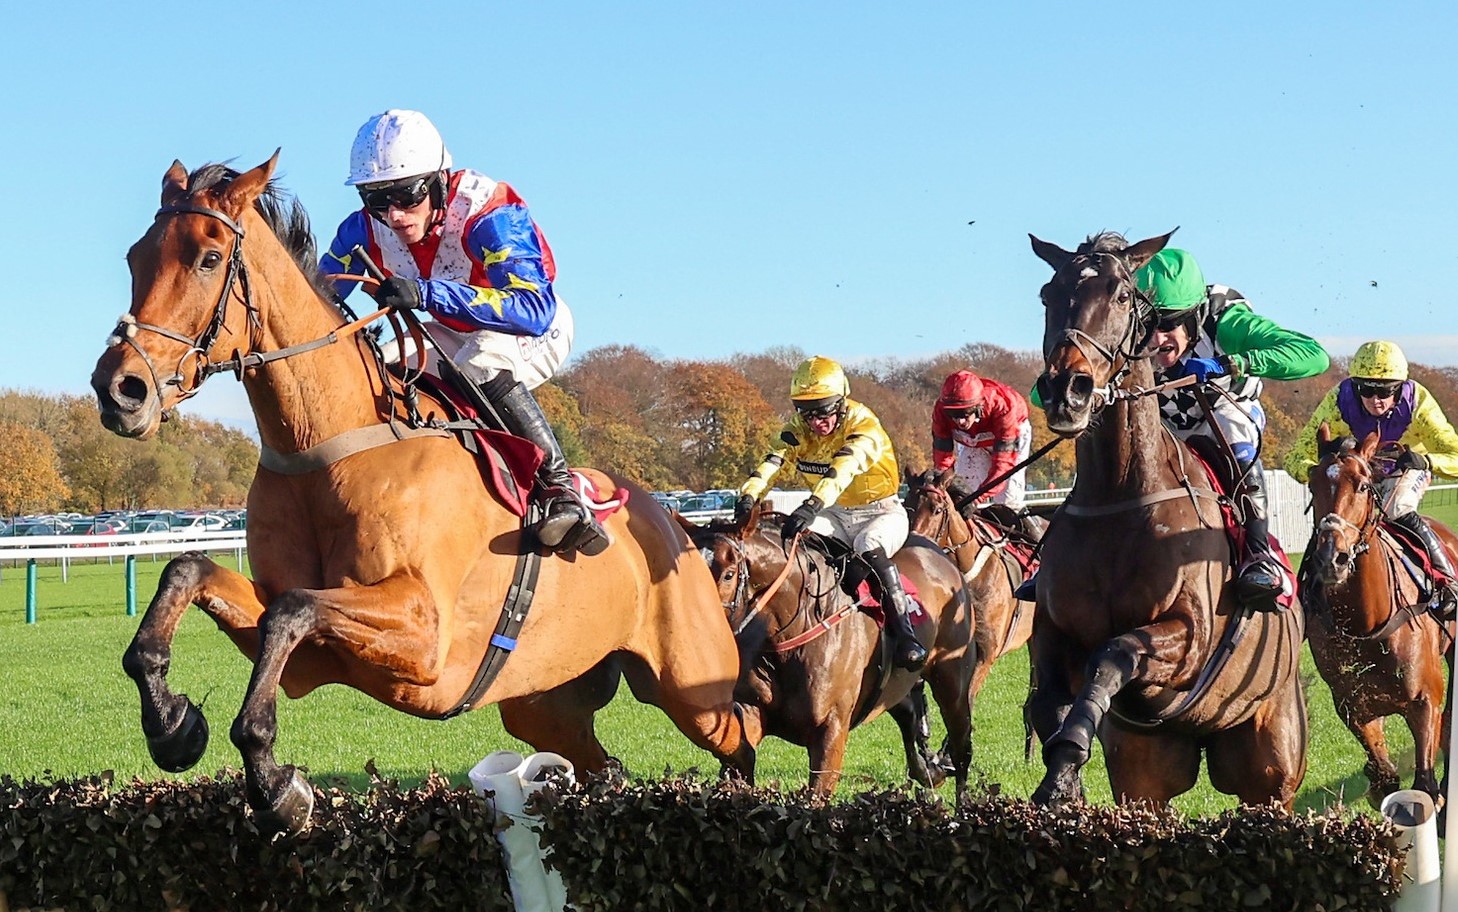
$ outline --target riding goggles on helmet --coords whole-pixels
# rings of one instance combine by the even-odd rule
[[[1172,332],[1181,327],[1191,328],[1194,319],[1197,315],[1198,308],[1190,308],[1182,310],[1170,311],[1159,311],[1156,326],[1157,331],[1167,333]]]
[[[1395,396],[1402,385],[1402,381],[1357,379],[1353,383],[1355,390],[1360,397],[1367,398],[1386,398]]]
[[[418,205],[430,194],[435,175],[423,175],[405,181],[371,189],[363,186],[358,188],[360,197],[366,209],[373,214],[383,217],[391,207],[402,210],[410,209]]]
[[[831,397],[827,399],[805,400],[795,400],[794,405],[799,415],[806,420],[820,420],[833,417],[839,414],[844,400],[840,397]]]
[[[956,421],[960,421],[966,418],[970,417],[974,420],[981,419],[983,412],[983,406],[968,406],[950,407],[944,406],[943,411],[949,420]]]

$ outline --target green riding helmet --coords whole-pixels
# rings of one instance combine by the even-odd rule
[[[1207,287],[1202,271],[1193,256],[1186,250],[1166,247],[1135,273],[1135,281],[1140,290],[1150,296],[1158,312],[1161,328],[1167,331],[1195,316],[1200,306],[1206,301]]]

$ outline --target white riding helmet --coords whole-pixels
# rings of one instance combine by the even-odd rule
[[[422,114],[413,110],[391,109],[368,120],[358,131],[351,150],[349,178],[344,183],[348,186],[391,181],[450,169],[452,162],[451,156],[435,126]]]

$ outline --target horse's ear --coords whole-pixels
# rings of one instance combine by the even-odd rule
[[[274,172],[281,150],[277,148],[272,157],[264,163],[257,167],[241,174],[232,180],[221,195],[218,204],[223,210],[236,219],[253,204],[256,199],[265,191]]]
[[[935,485],[945,489],[955,476],[956,472],[955,465],[949,467],[936,475],[935,480]]]
[[[1057,272],[1073,257],[1073,253],[1065,250],[1052,243],[1044,241],[1029,233],[1033,251],[1038,257],[1048,264]]]
[[[161,202],[164,206],[168,205],[178,197],[186,193],[188,184],[188,172],[179,160],[175,160],[164,175],[162,183]]]
[[[1169,240],[1178,228],[1177,227],[1166,234],[1146,239],[1130,245],[1123,252],[1123,257],[1130,271],[1136,271],[1143,266],[1168,244]]]
[[[692,542],[695,532],[700,531],[702,527],[688,520],[676,510],[671,510],[672,517],[678,524],[689,536]]]
[[[765,508],[763,500],[757,500],[752,507],[746,520],[740,531],[741,538],[746,539],[753,533]]]
[[[1360,452],[1363,458],[1370,460],[1377,450],[1380,442],[1380,434],[1376,431],[1371,431],[1363,440],[1360,448]]]
[[[1317,439],[1319,447],[1325,447],[1330,444],[1332,437],[1330,426],[1328,422],[1323,421],[1317,431]]]

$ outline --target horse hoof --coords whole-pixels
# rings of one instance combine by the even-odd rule
[[[192,768],[205,752],[209,738],[209,728],[205,717],[196,704],[188,701],[182,720],[170,733],[146,739],[149,752],[159,768],[171,773],[180,773]]]
[[[266,796],[269,806],[260,811],[260,822],[267,828],[295,835],[308,827],[312,813],[314,798],[312,786],[296,768],[287,768],[289,777],[282,789],[275,795]]]

